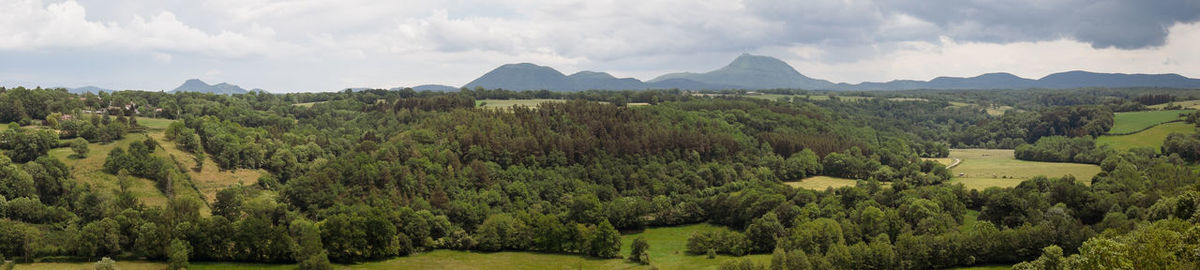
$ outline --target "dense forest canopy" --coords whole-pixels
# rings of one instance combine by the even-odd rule
[[[1194,268],[1200,260],[1199,193],[1200,134],[1169,134],[1160,149],[1115,150],[1094,141],[1114,127],[1114,112],[1145,111],[1150,106],[1200,98],[1200,91],[1183,89],[976,90],[967,91],[829,92],[794,90],[691,92],[672,90],[559,92],[470,89],[450,93],[376,90],[311,93],[225,95],[128,91],[75,95],[61,89],[0,88],[0,123],[8,123],[0,137],[0,254],[24,263],[57,257],[93,261],[106,257],[171,261],[172,267],[191,261],[294,263],[305,269],[328,269],[331,264],[385,259],[438,249],[562,253],[608,258],[621,256],[621,231],[709,222],[729,229],[688,236],[686,252],[695,256],[772,254],[770,266],[779,269],[922,269],[1010,263],[1031,268]],[[1017,159],[1098,164],[1102,171],[1092,179],[1038,177],[1009,188],[969,189],[951,182],[952,171],[932,158],[947,158],[952,148],[1014,148]],[[256,170],[266,172],[256,181],[226,186],[211,198],[192,196],[176,187],[196,181],[190,172]],[[79,176],[50,151],[69,148],[73,158],[104,157],[96,175]],[[815,176],[861,179],[856,186],[813,191],[783,184]],[[146,205],[132,189],[136,179],[149,180],[168,200],[161,205]],[[533,107],[477,108],[484,99],[554,99]],[[112,189],[79,179],[98,175],[117,183]],[[159,129],[145,125],[146,119],[172,120]],[[654,259],[636,252],[629,259],[649,264]],[[89,144],[106,145],[107,153],[88,152]],[[722,267],[762,267],[743,260]],[[1190,113],[1181,120],[1196,124],[1200,113]],[[187,156],[166,154],[168,143]]]

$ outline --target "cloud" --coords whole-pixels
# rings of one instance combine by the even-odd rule
[[[509,1],[437,0],[388,1],[378,0],[223,0],[201,1],[83,0],[0,0],[0,55],[21,55],[24,61],[53,60],[68,63],[73,59],[116,59],[102,72],[118,81],[157,82],[152,86],[130,85],[126,87],[171,88],[184,79],[202,76],[252,87],[325,90],[351,86],[386,87],[427,83],[461,84],[503,63],[530,62],[549,65],[568,73],[588,69],[647,79],[670,71],[704,71],[720,67],[742,51],[783,57],[807,75],[839,81],[886,80],[997,71],[1031,74],[1052,70],[1125,66],[1177,72],[1200,70],[1197,59],[1179,48],[1200,45],[1200,40],[1176,37],[1195,35],[1195,24],[1200,18],[1200,2],[1193,0],[1134,1],[1130,0],[828,0],[801,1],[757,0],[613,0]],[[11,63],[0,63],[0,73],[24,82],[72,76],[50,68],[26,71]],[[1038,61],[1021,55],[1037,55],[1057,60],[1019,67],[1010,63],[1015,59]],[[1095,58],[1062,58],[1080,55],[1103,55]],[[204,74],[210,70],[223,70],[221,74]]]
[[[235,58],[276,53],[296,48],[292,45],[273,40],[274,33],[272,29],[253,24],[240,27],[240,31],[224,30],[214,33],[199,30],[178,20],[173,12],[163,11],[148,17],[136,15],[124,22],[88,20],[85,8],[74,1],[44,4],[39,0],[17,0],[0,4],[0,10],[6,10],[6,16],[0,17],[0,36],[9,37],[0,39],[0,50],[34,50],[74,48],[109,50],[146,51],[154,55],[155,59],[163,59],[159,55],[165,52],[177,52],[196,53],[217,57]]]

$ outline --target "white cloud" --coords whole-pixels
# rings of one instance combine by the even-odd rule
[[[647,79],[666,72],[710,70],[721,66],[743,51],[781,57],[811,77],[849,82],[931,78],[939,75],[972,76],[987,72],[1005,71],[1030,78],[1070,69],[1118,72],[1173,72],[1198,77],[1200,58],[1190,48],[1200,45],[1200,28],[1194,23],[1195,3],[1173,7],[1168,4],[1117,8],[1088,3],[1088,14],[1104,14],[1132,31],[1148,25],[1175,25],[1165,31],[1149,31],[1146,38],[1101,36],[1089,29],[1070,28],[1071,23],[1090,23],[1068,9],[1079,2],[1020,1],[998,5],[988,1],[918,1],[628,0],[496,1],[446,0],[383,1],[379,0],[224,0],[200,1],[81,0],[0,0],[0,55],[19,54],[24,61],[106,59],[107,68],[87,71],[128,85],[106,87],[168,89],[193,76],[274,90],[328,90],[357,86],[386,87],[432,83],[460,85],[503,63],[526,62],[548,65],[567,73],[587,69]],[[89,78],[48,68],[25,70],[13,63],[0,63],[0,74],[8,81],[83,81]],[[1157,10],[1175,10],[1168,16],[1145,16]],[[1164,32],[1167,36],[1161,46],[1153,45]],[[1116,7],[1127,7],[1131,2],[1116,1]],[[998,14],[982,14],[980,10],[994,10]],[[128,55],[145,62],[125,60]]]

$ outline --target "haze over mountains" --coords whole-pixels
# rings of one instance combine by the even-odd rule
[[[676,88],[686,90],[755,89],[775,89],[782,88],[820,90],[900,90],[923,89],[1016,89],[1039,88],[1120,87],[1160,87],[1193,88],[1200,87],[1200,80],[1187,78],[1177,74],[1141,74],[1097,73],[1082,71],[1071,71],[1052,74],[1036,80],[1023,78],[1007,73],[990,73],[968,78],[954,77],[938,77],[929,81],[909,80],[898,80],[887,82],[866,82],[858,84],[835,83],[805,76],[786,63],[773,57],[743,54],[725,67],[705,73],[670,73],[644,82],[633,78],[616,78],[604,72],[582,71],[568,76],[552,68],[528,63],[503,65],[468,83],[463,87],[472,88],[479,86],[490,89],[497,88],[512,90],[555,90],[562,91],[663,89]]]

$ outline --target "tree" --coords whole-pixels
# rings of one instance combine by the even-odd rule
[[[89,151],[88,143],[85,139],[81,138],[76,138],[71,140],[70,144],[71,148],[74,153],[73,157],[79,159],[86,158]]]
[[[103,257],[101,260],[97,261],[94,265],[94,269],[97,270],[118,270],[120,269],[116,267],[116,262],[110,258],[108,257]]]
[[[333,268],[321,244],[320,233],[317,227],[310,221],[303,219],[298,219],[292,222],[290,229],[291,233],[297,236],[297,243],[299,246],[297,251],[295,260],[299,262],[299,268],[303,270],[328,270]]]
[[[649,246],[648,242],[643,237],[639,236],[640,237],[635,238],[631,245],[630,260],[643,264],[650,264],[649,251],[648,253]]]
[[[190,252],[190,246],[186,241],[178,239],[173,239],[170,243],[167,251],[169,264],[168,269],[175,270],[182,269],[186,269],[188,265],[188,259]]]
[[[746,235],[751,244],[751,252],[764,252],[776,248],[776,239],[782,239],[787,233],[786,229],[779,221],[775,213],[771,212],[763,216],[754,220],[746,230]]]
[[[599,257],[608,258],[614,257],[618,255],[621,246],[620,235],[618,231],[606,219],[597,226],[595,234],[590,243],[590,255]]]

